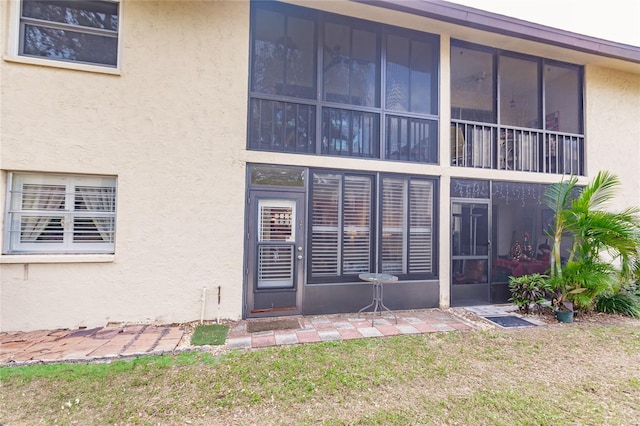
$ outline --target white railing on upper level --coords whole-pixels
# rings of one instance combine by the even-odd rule
[[[457,120],[451,120],[451,166],[466,167],[548,173],[584,175],[584,136],[580,135],[551,131]]]

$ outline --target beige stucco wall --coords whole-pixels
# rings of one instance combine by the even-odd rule
[[[217,285],[222,286],[221,317],[238,318],[241,314],[243,245],[244,166],[241,152],[245,147],[249,5],[245,1],[124,1],[122,12],[121,76],[1,61],[1,157],[3,205],[7,171],[30,171],[107,174],[118,178],[116,255],[105,263],[0,264],[0,330],[10,330],[104,325],[110,321],[139,321],[167,323],[200,319],[202,288],[209,290],[205,318],[214,319],[217,314]],[[7,47],[8,27],[2,24],[2,47]],[[7,2],[2,1],[2,23],[8,22]],[[2,256],[2,262],[12,262],[11,256]]]
[[[588,173],[591,177],[600,170],[606,170],[616,174],[622,182],[622,188],[612,208],[619,209],[632,205],[640,206],[640,74],[632,74],[594,66],[586,66],[585,88],[586,96],[585,108],[586,124],[585,135],[587,139]]]
[[[5,57],[0,63],[0,205],[4,206],[7,171],[63,172],[116,175],[118,179],[116,256],[34,256],[0,256],[0,330],[25,330],[62,327],[100,326],[110,322],[180,322],[200,319],[202,288],[207,289],[205,320],[217,317],[217,286],[222,288],[220,317],[236,319],[242,314],[243,258],[245,198],[245,166],[247,162],[423,174],[440,178],[440,306],[449,305],[449,187],[451,176],[553,183],[559,179],[557,175],[449,167],[449,41],[455,38],[583,64],[594,57],[537,44],[346,1],[293,1],[323,9],[435,33],[441,36],[440,139],[442,166],[251,151],[245,151],[249,37],[249,5],[247,1],[150,1],[124,0],[122,11],[121,70],[114,75],[37,65],[48,63],[11,57],[9,38],[11,23],[8,2],[0,0],[0,43]],[[638,185],[640,94],[638,75],[589,65],[586,72],[588,173],[604,168],[615,172],[623,179],[625,200],[640,204]]]

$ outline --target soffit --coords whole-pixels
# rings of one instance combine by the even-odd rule
[[[281,0],[286,2],[316,9],[414,29],[500,49],[533,55],[583,65],[591,65],[605,67],[640,75],[640,47],[626,45],[553,28],[440,0],[340,0],[336,1],[316,0]]]

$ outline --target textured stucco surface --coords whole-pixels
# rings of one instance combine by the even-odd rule
[[[222,286],[221,317],[237,318],[241,315],[244,184],[244,166],[241,153],[245,145],[248,51],[248,3],[222,1],[182,2],[160,1],[128,1],[123,4],[121,66],[120,76],[3,62],[1,66],[2,86],[2,146],[0,168],[4,171],[34,171],[105,174],[118,177],[117,235],[115,261],[106,263],[29,264],[27,271],[22,264],[1,264],[0,328],[6,330],[105,325],[109,321],[138,321],[168,323],[200,318],[202,289],[208,288],[207,319],[217,316],[217,285]],[[2,187],[7,181],[3,172]]]
[[[118,76],[3,60],[0,64],[0,205],[4,206],[7,171],[26,171],[102,174],[118,176],[116,256],[95,257],[95,262],[8,263],[6,254],[0,258],[0,330],[27,330],[62,327],[100,326],[111,321],[170,323],[200,319],[202,288],[207,289],[206,320],[217,317],[217,286],[222,286],[221,318],[238,318],[242,315],[243,260],[246,163],[265,163],[430,175],[440,178],[439,228],[440,304],[449,304],[449,185],[451,177],[547,182],[558,182],[558,175],[452,168],[448,164],[429,165],[246,151],[246,134],[249,37],[249,3],[244,1],[125,1],[122,8],[121,69]],[[589,64],[586,69],[586,125],[588,173],[607,168],[620,176],[625,186],[620,205],[640,204],[640,144],[640,69],[636,75]],[[345,1],[313,1],[304,4],[441,35],[440,147],[443,160],[449,157],[449,41],[456,38],[582,64],[601,63],[598,58],[443,23]],[[0,41],[6,60],[10,22],[6,0],[0,0]]]
[[[586,78],[585,90],[586,94],[586,129],[588,165],[588,173],[592,176],[600,170],[607,170],[617,174],[622,182],[622,188],[612,207],[619,209],[633,204],[640,205],[640,75],[627,73],[589,65],[585,70]]]

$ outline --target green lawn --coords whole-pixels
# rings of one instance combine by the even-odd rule
[[[53,424],[296,424],[385,424],[541,425],[572,424],[634,424],[640,416],[640,324],[629,323],[605,326],[578,324],[490,332],[444,333],[405,337],[366,339],[232,352],[216,358],[204,352],[141,358],[104,364],[63,364],[0,368],[0,423],[8,425]]]

